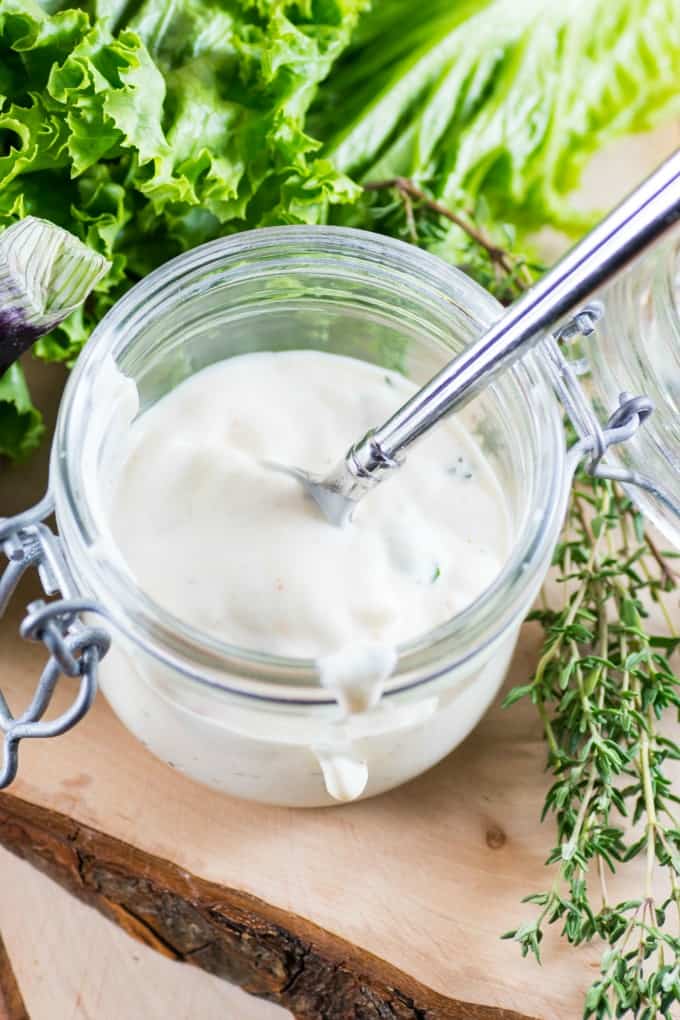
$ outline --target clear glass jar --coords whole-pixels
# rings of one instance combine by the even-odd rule
[[[79,590],[105,607],[114,642],[100,669],[101,688],[121,720],[149,749],[182,772],[229,794],[281,805],[314,806],[378,794],[414,777],[444,757],[472,730],[501,685],[522,621],[545,575],[563,516],[568,486],[560,408],[537,356],[530,355],[463,411],[466,423],[481,438],[506,493],[514,528],[514,547],[501,575],[468,609],[437,629],[398,649],[398,663],[376,708],[347,717],[321,685],[314,661],[280,658],[223,643],[171,616],[133,584],[113,544],[106,520],[105,466],[114,458],[133,414],[144,411],[185,378],[216,361],[255,350],[315,349],[348,355],[399,370],[421,384],[491,323],[501,310],[496,301],[461,272],[405,244],[364,232],[334,228],[276,228],[246,233],[211,243],[170,262],[133,288],[101,322],[74,369],[62,401],[53,448],[51,481],[64,553]]]
[[[676,508],[680,505],[680,241],[677,230],[672,238],[636,261],[627,272],[611,283],[601,295],[605,311],[595,337],[583,347],[591,372],[594,409],[603,417],[615,406],[622,391],[645,394],[653,400],[655,411],[642,428],[627,442],[612,448],[608,456],[630,471],[639,472],[661,486]],[[676,510],[669,503],[637,486],[628,486],[629,494],[672,544],[680,548],[680,519]]]

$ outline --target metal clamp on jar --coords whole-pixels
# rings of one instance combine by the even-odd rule
[[[21,635],[45,643],[49,659],[30,707],[15,719],[0,695],[0,726],[5,738],[0,787],[14,779],[20,739],[64,733],[84,715],[95,696],[98,669],[103,692],[125,725],[157,755],[194,778],[232,795],[278,804],[313,806],[374,795],[411,779],[447,755],[474,727],[499,689],[522,622],[543,580],[561,527],[573,470],[584,457],[591,473],[636,486],[636,499],[672,541],[680,538],[680,444],[662,349],[669,318],[678,324],[678,286],[670,290],[671,309],[655,304],[656,339],[651,347],[626,317],[628,341],[642,370],[617,381],[617,361],[601,352],[622,335],[617,326],[620,282],[564,323],[565,289],[557,331],[545,337],[546,318],[537,317],[532,335],[539,344],[489,383],[492,365],[470,357],[484,337],[498,330],[500,305],[464,274],[401,242],[352,229],[282,227],[227,237],[173,260],[129,291],[98,326],[71,375],[62,401],[52,451],[49,495],[34,509],[0,523],[0,542],[9,561],[0,585],[0,612],[26,568],[37,567],[46,592],[60,599],[30,605]],[[468,427],[480,434],[509,499],[514,547],[500,575],[469,607],[432,632],[399,647],[397,662],[376,706],[351,712],[321,686],[315,661],[281,657],[229,645],[173,617],[132,583],[106,522],[106,466],[114,463],[131,422],[182,381],[208,365],[251,350],[325,349],[398,370],[421,385],[464,364],[473,403],[453,402]],[[646,237],[603,271],[599,285],[663,231],[672,220],[668,193]],[[56,685],[77,683],[72,708],[50,723],[41,721]],[[662,248],[629,270],[627,294],[657,259],[675,260],[674,249]],[[576,378],[586,362],[592,367],[597,414]],[[658,405],[668,400],[673,425],[666,439],[666,405],[639,433],[653,406],[647,388]],[[565,411],[579,438],[567,452],[562,421]],[[673,169],[675,219],[680,205],[680,158]],[[58,537],[43,523],[54,509]],[[106,630],[91,624],[93,613],[106,617]],[[650,441],[660,454],[653,462],[647,455]],[[658,414],[661,429],[649,432]]]

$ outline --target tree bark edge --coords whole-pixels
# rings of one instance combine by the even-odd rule
[[[247,992],[284,1006],[299,1020],[437,1020],[533,1020],[526,1015],[493,1006],[471,1003],[441,995],[387,962],[291,912],[284,911],[249,894],[202,879],[165,860],[83,824],[66,815],[4,793],[0,795],[0,843],[109,918],[134,937],[167,957],[194,965],[240,986]],[[29,1020],[19,1014],[15,1020]]]

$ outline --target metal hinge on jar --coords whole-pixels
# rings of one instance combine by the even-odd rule
[[[610,447],[630,440],[654,410],[654,403],[645,395],[633,395],[623,391],[619,396],[619,404],[612,412],[604,425],[599,421],[587,396],[578,380],[578,376],[587,366],[581,359],[567,360],[561,350],[561,345],[574,343],[595,333],[598,321],[604,314],[602,303],[592,302],[570,318],[566,324],[542,342],[540,348],[551,375],[553,385],[568,417],[576,431],[578,438],[568,453],[574,471],[578,462],[586,458],[586,469],[593,477],[602,478],[642,488],[660,500],[680,517],[680,507],[665,490],[650,478],[638,472],[606,463],[605,456]]]
[[[10,784],[18,771],[18,745],[22,739],[57,736],[72,728],[87,712],[96,695],[98,664],[109,648],[110,638],[106,630],[84,623],[82,613],[103,613],[95,602],[79,597],[63,557],[60,540],[44,522],[54,509],[49,494],[35,507],[12,518],[0,519],[0,545],[9,563],[0,577],[0,616],[2,616],[21,578],[31,568],[37,569],[45,594],[61,596],[51,601],[37,600],[29,604],[19,630],[23,638],[44,643],[49,656],[29,706],[19,715],[12,714],[5,698],[0,691],[0,732],[2,736],[3,754],[0,764],[0,790]],[[55,719],[42,721],[57,686],[77,681],[77,691],[69,707]]]

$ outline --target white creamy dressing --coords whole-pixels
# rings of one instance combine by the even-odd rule
[[[390,649],[439,625],[464,609],[498,574],[508,547],[507,511],[499,485],[473,438],[452,420],[430,433],[391,480],[364,498],[347,528],[331,527],[296,481],[266,467],[267,460],[323,472],[331,468],[351,442],[390,415],[416,388],[407,379],[361,361],[313,351],[243,355],[211,366],[182,383],[132,424],[127,453],[112,494],[110,517],[114,537],[140,587],[177,617],[231,644],[279,655],[329,659],[329,669],[348,690],[353,686],[336,654],[346,650],[357,678],[367,671],[356,651],[363,645],[375,673],[392,667],[374,648]]]
[[[417,388],[407,378],[361,361],[312,350],[241,355],[207,368],[183,382],[133,422],[107,499],[112,536],[138,586],[176,617],[232,645],[272,654],[317,659],[323,683],[334,693],[345,719],[370,715],[397,660],[396,647],[425,634],[466,608],[498,576],[512,541],[506,502],[494,473],[473,436],[455,418],[443,423],[422,441],[391,480],[368,495],[357,508],[352,523],[343,529],[330,526],[296,481],[265,466],[267,460],[320,472],[330,469],[352,441],[387,418]],[[328,792],[337,799],[354,799],[366,787],[367,761],[355,754],[340,725],[331,745],[314,747]]]

